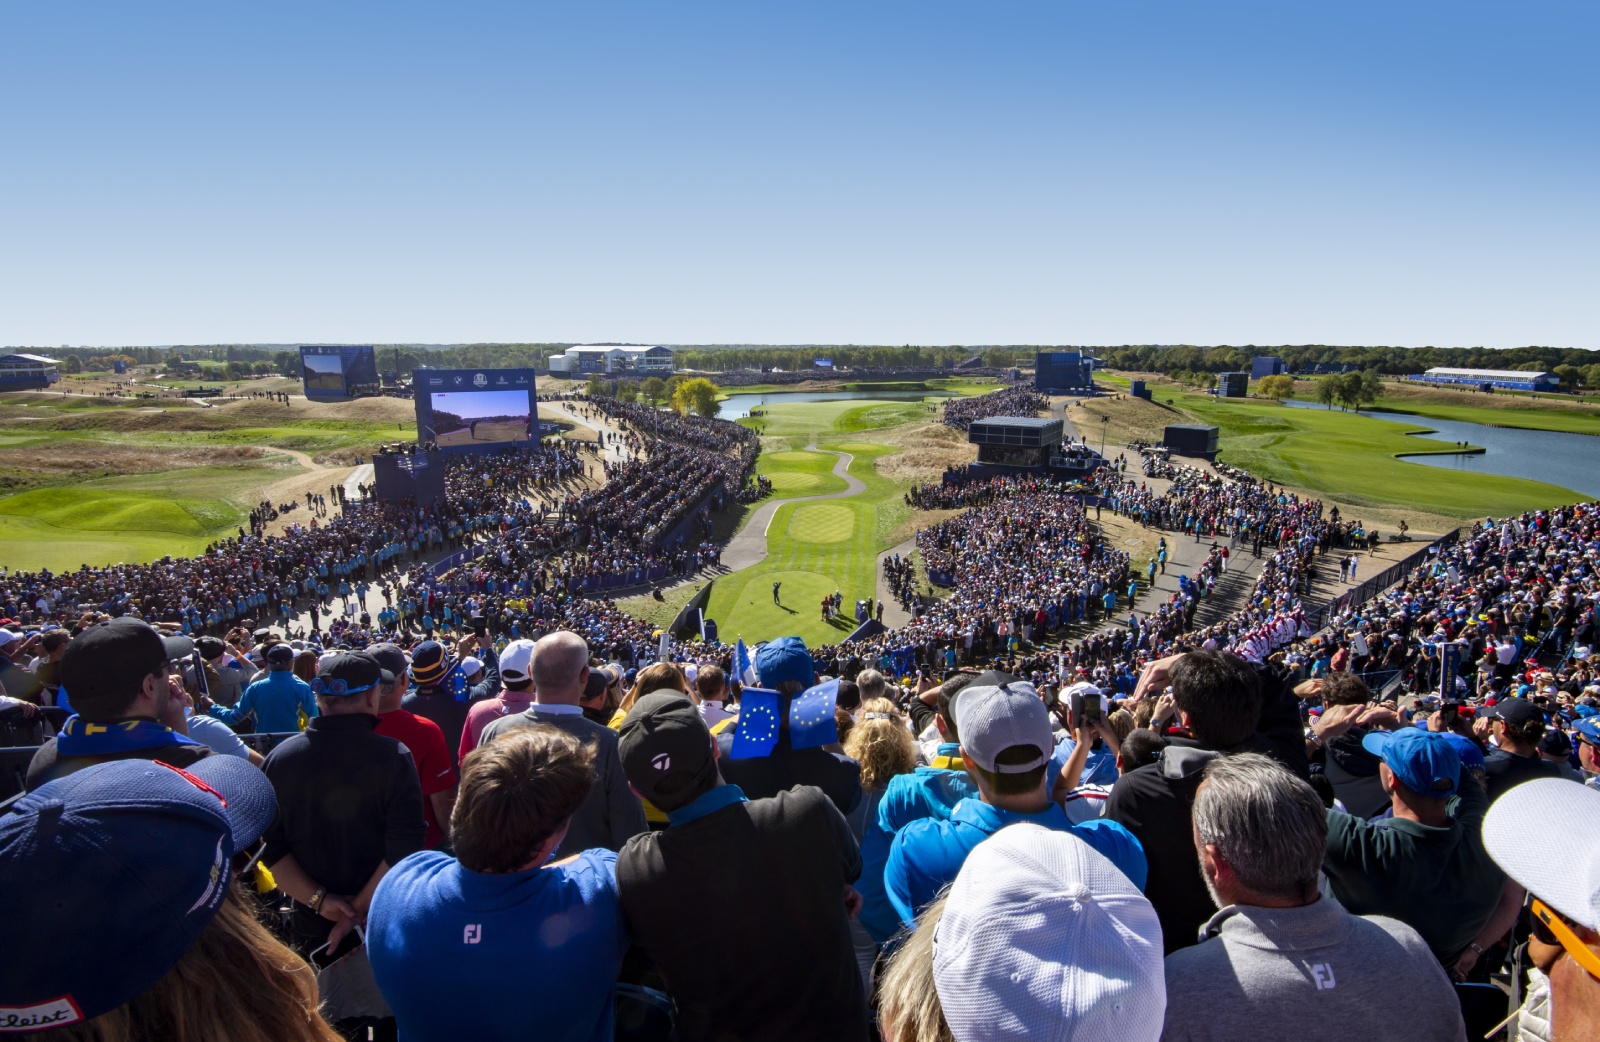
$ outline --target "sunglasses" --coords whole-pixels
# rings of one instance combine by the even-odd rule
[[[336,697],[359,693],[369,690],[377,686],[376,683],[352,687],[345,680],[338,678],[326,680],[319,677],[311,681],[311,687],[314,695]]]
[[[1560,946],[1582,968],[1593,977],[1600,980],[1600,956],[1577,936],[1562,916],[1536,898],[1531,901],[1532,923],[1532,934],[1545,945]]]

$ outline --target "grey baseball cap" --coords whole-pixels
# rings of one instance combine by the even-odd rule
[[[991,773],[1016,774],[1033,770],[1048,762],[1055,748],[1048,711],[1033,685],[1023,680],[1000,686],[971,685],[961,691],[955,705],[956,725],[965,758]],[[997,765],[996,760],[1001,751],[1020,746],[1037,749],[1037,756],[1015,764]]]

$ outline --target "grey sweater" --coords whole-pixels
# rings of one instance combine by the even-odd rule
[[[480,747],[510,730],[543,724],[555,727],[597,747],[594,761],[595,783],[588,797],[571,819],[566,837],[557,851],[557,857],[563,858],[595,847],[618,851],[631,836],[646,831],[647,825],[642,803],[630,788],[620,760],[617,732],[587,719],[578,712],[551,712],[549,707],[535,705],[524,712],[496,719],[483,730],[479,742]]]
[[[1354,1039],[1405,1039],[1409,1042],[1465,1042],[1465,1029],[1454,989],[1427,945],[1412,928],[1392,918],[1354,916],[1329,897],[1291,910],[1235,905],[1222,909],[1205,925],[1202,944],[1175,951],[1165,958],[1167,1003],[1162,1042],[1246,1042],[1250,1039],[1343,1042]]]

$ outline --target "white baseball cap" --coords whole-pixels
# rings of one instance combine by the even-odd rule
[[[1482,825],[1483,843],[1496,864],[1536,897],[1570,919],[1600,932],[1600,792],[1567,779],[1548,778],[1521,783],[1501,796],[1491,806]]]
[[[22,634],[5,628],[0,628],[0,647],[4,646],[22,639]]]
[[[694,663],[688,663],[683,668],[687,679],[690,683],[694,683],[697,679],[698,671],[698,666]]]
[[[530,679],[534,655],[535,642],[527,639],[519,639],[511,642],[500,655],[499,662],[500,674],[503,679],[511,682],[520,683]]]
[[[952,885],[933,938],[933,977],[947,1023],[958,1042],[1111,1042],[1158,1037],[1162,1031],[1166,1000],[1161,926],[1152,905],[1112,862],[1072,834],[1021,822],[1001,830],[972,850]]]
[[[957,693],[954,711],[957,731],[964,757],[988,772],[1012,774],[1033,770],[1048,762],[1055,748],[1049,713],[1033,685],[1025,681],[1017,681],[1001,686],[970,686]],[[1003,750],[1017,746],[1031,746],[1038,750],[1038,757],[1019,764],[996,765],[996,758]]]
[[[463,677],[472,677],[483,669],[483,663],[479,658],[469,656],[462,659],[460,663],[460,669]]]

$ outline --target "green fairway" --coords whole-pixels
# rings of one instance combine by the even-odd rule
[[[0,499],[0,565],[15,569],[74,569],[80,565],[151,561],[166,555],[191,555],[201,552],[208,543],[233,534],[245,520],[252,493],[267,484],[300,471],[298,466],[266,464],[230,467],[205,467],[121,476],[30,490]]]
[[[1404,398],[1383,397],[1372,408],[1412,415],[1506,427],[1594,435],[1600,435],[1600,410],[1575,408],[1569,409],[1544,409],[1532,408],[1459,406],[1434,403],[1423,403]]]
[[[736,421],[765,435],[807,438],[889,428],[933,418],[938,414],[938,401],[901,401],[866,399],[845,399],[830,401],[774,404],[761,407],[762,415]]]
[[[876,460],[897,450],[890,446],[844,440],[822,442],[821,448],[853,454],[848,472],[868,486],[861,494],[843,499],[791,504],[779,507],[767,531],[768,557],[760,564],[716,580],[706,614],[720,622],[723,639],[731,641],[742,634],[749,641],[791,634],[801,635],[810,645],[837,641],[855,628],[852,612],[855,600],[876,596],[876,554],[889,547],[885,540],[906,509],[900,498],[906,486],[883,478],[875,469]],[[829,623],[821,620],[820,601],[837,590],[844,595],[844,612],[852,618]],[[833,463],[835,457],[823,454],[787,452],[779,456],[813,456]],[[780,604],[773,603],[772,583],[781,581]],[[814,403],[815,408],[839,403]]]
[[[1540,482],[1481,473],[1433,468],[1396,458],[1398,454],[1428,452],[1431,443],[1407,436],[1406,432],[1427,429],[1423,426],[1384,421],[1340,410],[1291,409],[1270,401],[1218,400],[1207,395],[1176,394],[1177,405],[1203,422],[1219,425],[1223,460],[1266,480],[1308,489],[1353,505],[1400,506],[1462,519],[1508,514],[1583,498],[1570,490]]]

